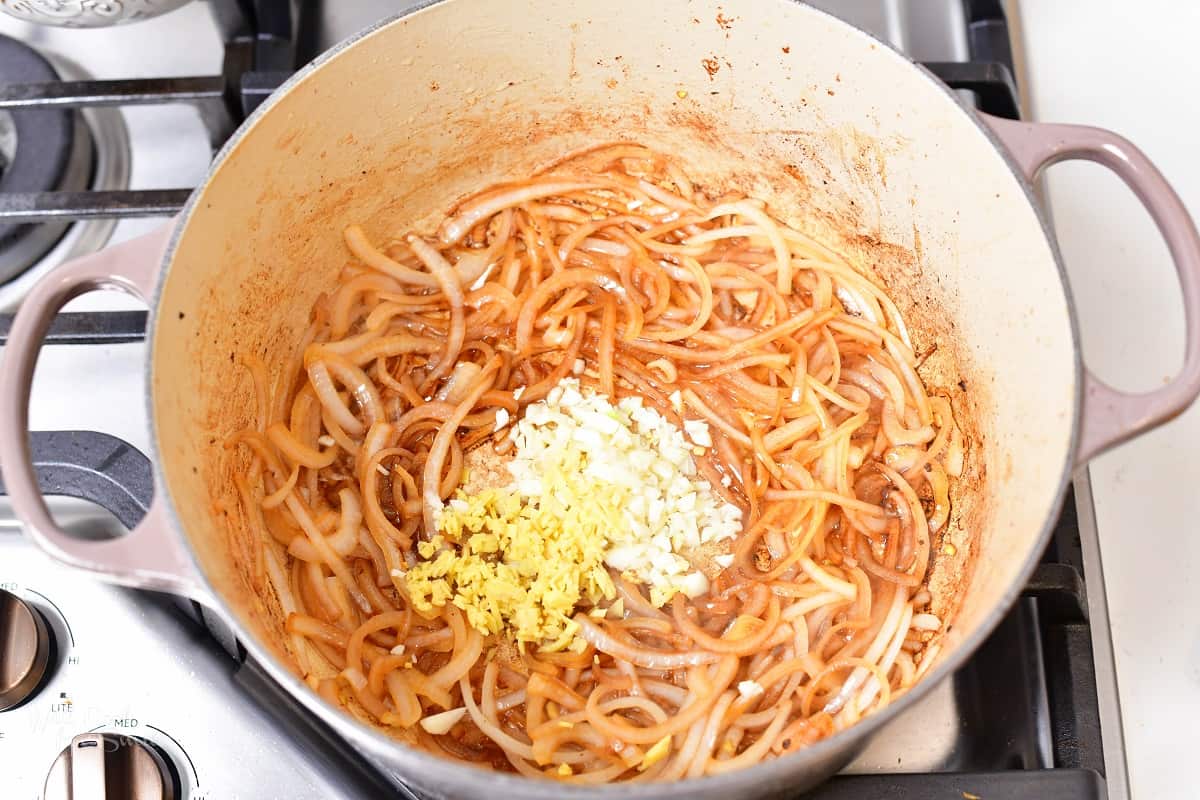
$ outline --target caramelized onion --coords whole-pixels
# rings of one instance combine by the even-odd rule
[[[680,779],[731,771],[802,748],[883,707],[931,668],[949,623],[927,587],[932,534],[955,528],[951,482],[970,467],[968,443],[954,422],[951,398],[928,396],[904,321],[871,269],[775,218],[761,200],[706,191],[670,157],[624,141],[574,154],[530,179],[489,188],[463,201],[438,227],[374,242],[353,224],[342,233],[348,257],[336,286],[314,305],[309,326],[273,368],[251,353],[242,357],[254,400],[224,450],[241,514],[229,546],[267,610],[285,621],[282,640],[313,690],[442,757],[582,784]],[[436,528],[443,502],[467,484],[503,485],[502,466],[478,467],[521,446],[503,430],[569,375],[614,399],[635,396],[690,436],[693,474],[744,515],[739,536],[682,554],[706,574],[707,593],[664,599],[612,572],[616,595],[563,616],[576,639],[555,653],[478,625],[478,609],[461,596],[426,601],[408,574],[425,561],[457,557],[461,544]]]

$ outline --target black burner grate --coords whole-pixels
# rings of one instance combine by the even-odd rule
[[[19,193],[40,193],[64,188],[64,183],[77,181],[90,172],[91,146],[77,146],[76,137],[85,135],[69,110],[46,108],[16,108],[7,110],[7,118],[2,122],[5,153],[0,151],[0,206],[5,202],[2,198]],[[36,226],[19,219],[6,220],[0,215],[0,283],[12,278],[34,263],[53,247],[65,231],[65,226]],[[5,36],[0,36],[0,75],[11,81],[55,81],[57,75],[52,65],[27,44]]]

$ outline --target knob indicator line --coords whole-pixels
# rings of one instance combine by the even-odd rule
[[[147,723],[145,727],[155,731],[165,736],[173,742],[183,754],[188,762],[192,772],[194,783],[194,788],[200,788],[200,783],[195,765],[189,753],[175,737],[163,730]]]

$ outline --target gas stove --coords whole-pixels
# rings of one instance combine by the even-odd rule
[[[170,597],[109,586],[58,566],[29,544],[0,495],[0,797],[24,800],[90,796],[114,798],[318,798],[415,797],[399,778],[366,761],[271,683],[217,620],[197,605]],[[137,24],[96,31],[40,28],[0,16],[0,310],[11,313],[31,283],[68,258],[140,234],[177,211],[204,175],[215,148],[270,91],[318,52],[406,4],[384,0],[348,4],[210,0]],[[1052,797],[1072,800],[1128,797],[1118,701],[1089,481],[1081,472],[1044,559],[1021,599],[967,666],[883,731],[851,766],[809,796],[815,800]],[[56,520],[80,537],[118,536],[144,514],[152,492],[142,388],[145,310],[124,296],[92,293],[60,313],[39,363],[31,406],[34,456]],[[825,0],[818,5],[896,45],[961,92],[963,100],[1000,116],[1020,116],[1009,23],[998,2],[963,0]],[[6,335],[12,314],[0,312],[0,342]]]

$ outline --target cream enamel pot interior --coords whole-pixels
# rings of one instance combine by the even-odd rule
[[[425,790],[450,797],[749,797],[809,787],[845,765],[877,729],[958,666],[997,623],[1029,576],[1049,534],[1072,471],[1087,458],[1182,411],[1200,391],[1200,240],[1182,204],[1153,166],[1125,140],[1098,129],[1005,122],[975,115],[926,72],[862,32],[809,7],[779,0],[737,5],[669,0],[661,2],[520,0],[493,3],[447,0],[380,25],[331,51],[290,80],[233,136],[181,216],[159,232],[62,266],[31,291],[15,322],[0,375],[0,462],[13,503],[33,539],[55,558],[110,580],[189,595],[215,608],[276,680],[365,754]],[[458,198],[491,182],[517,178],[577,147],[627,137],[675,154],[707,189],[735,188],[766,200],[778,216],[842,249],[887,285],[906,316],[928,385],[949,397],[969,442],[966,474],[956,487],[948,556],[939,545],[930,580],[937,604],[952,620],[934,667],[916,688],[856,726],[796,754],[728,775],[670,784],[626,785],[590,790],[463,767],[409,748],[322,701],[293,673],[274,600],[252,592],[235,544],[243,527],[230,476],[246,456],[222,442],[251,421],[255,402],[238,354],[253,351],[277,370],[300,335],[316,295],[330,287],[346,258],[340,230],[360,222],[374,238],[406,229],[424,230]],[[123,539],[80,542],[60,531],[47,513],[29,462],[27,431],[29,386],[41,339],[59,306],[81,292],[114,285],[147,299],[152,307],[148,379],[158,491],[148,517]],[[1188,326],[1186,362],[1174,381],[1146,395],[1128,396],[1101,384],[1081,364],[1074,316],[1054,244],[1029,189],[1037,170],[1063,157],[1095,160],[1114,170],[1141,197],[1164,233],[1179,272]]]

